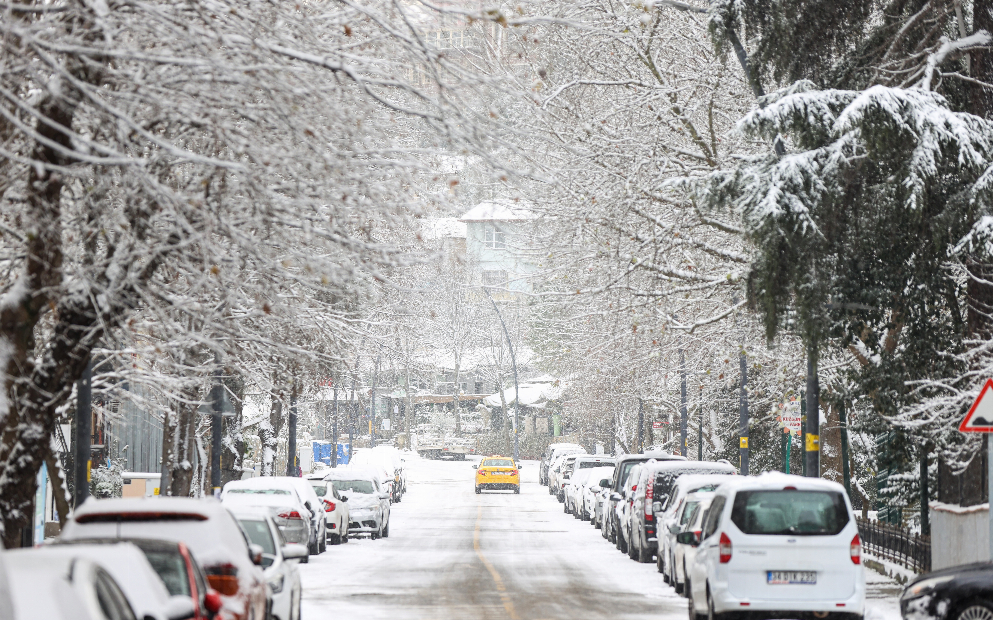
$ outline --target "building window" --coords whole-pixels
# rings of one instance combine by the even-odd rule
[[[472,47],[472,33],[462,30],[443,30],[427,33],[426,38],[427,42],[437,49],[458,49]]]
[[[508,282],[508,272],[504,270],[485,270],[481,272],[482,285],[489,287],[506,287]]]
[[[493,227],[486,227],[484,234],[484,245],[489,248],[498,249],[503,249],[506,247],[505,238],[505,233]]]

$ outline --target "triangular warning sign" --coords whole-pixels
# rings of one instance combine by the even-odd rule
[[[965,417],[959,427],[959,432],[974,432],[993,433],[993,379],[988,379],[986,383]]]

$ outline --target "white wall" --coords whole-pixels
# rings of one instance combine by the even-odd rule
[[[989,515],[988,504],[965,508],[934,502],[930,508],[932,571],[952,566],[978,562],[990,561],[989,548]]]

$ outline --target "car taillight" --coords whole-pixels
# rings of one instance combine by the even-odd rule
[[[330,511],[332,512],[336,510],[336,504],[333,502],[326,500],[324,500],[326,511]]]
[[[484,470],[479,470],[479,475],[484,476],[488,473]]]
[[[237,594],[239,589],[238,578],[238,568],[231,564],[223,564],[206,567],[208,585],[222,595],[229,596],[233,596]]]
[[[850,556],[852,563],[857,565],[861,563],[861,543],[859,535],[856,533],[850,544]]]
[[[722,531],[719,542],[719,559],[720,563],[728,563],[732,557],[732,544],[730,538]]]
[[[511,475],[515,475],[515,476],[519,474],[519,471],[516,469],[510,471]]]
[[[636,491],[637,489],[637,485],[633,485],[631,489],[632,491]]]
[[[654,494],[654,486],[650,484],[646,486],[646,492],[644,505],[645,521],[652,521],[653,519],[652,507]]]
[[[294,510],[281,512],[277,515],[280,518],[291,520],[302,520],[302,518],[298,511]]]

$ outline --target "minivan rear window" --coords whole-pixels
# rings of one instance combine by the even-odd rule
[[[849,522],[848,512],[842,493],[829,491],[806,491],[786,489],[776,490],[739,491],[735,497],[730,520],[745,534],[766,535],[834,535],[840,533]]]

